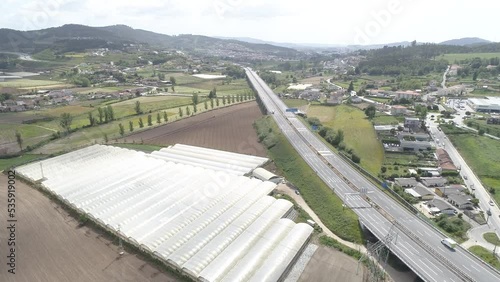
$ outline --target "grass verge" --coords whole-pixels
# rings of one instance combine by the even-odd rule
[[[14,167],[29,163],[35,160],[40,159],[45,157],[45,155],[33,154],[26,154],[24,155],[10,158],[0,159],[0,171],[7,169],[11,167]]]
[[[473,246],[468,249],[468,250],[492,266],[499,270],[500,270],[500,262],[491,251],[488,250],[481,246]]]
[[[307,204],[311,207],[325,225],[330,230],[341,238],[348,241],[359,243],[363,243],[363,235],[359,224],[357,215],[349,209],[345,210],[342,207],[342,200],[336,195],[332,191],[316,174],[300,156],[279,129],[275,122],[269,115],[256,121],[255,124],[259,138],[266,146],[271,159],[273,159],[278,169],[287,180],[291,182],[298,188]]]
[[[122,148],[130,149],[147,153],[152,153],[150,152],[161,150],[159,149],[165,148],[161,146],[142,144],[135,144],[127,143],[125,144],[112,144],[110,145]]]
[[[488,242],[495,245],[500,245],[500,240],[496,234],[495,232],[488,232],[483,234],[483,238]]]

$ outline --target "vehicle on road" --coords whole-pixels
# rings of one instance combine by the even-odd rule
[[[491,200],[490,199],[489,204],[490,206],[494,206],[494,202]]]
[[[451,249],[454,249],[455,248],[457,244],[453,239],[449,238],[445,238],[441,240],[441,243]]]
[[[487,211],[487,215],[490,216],[492,215],[491,209],[488,209]]]
[[[295,194],[300,195],[300,192],[297,190],[295,190]]]

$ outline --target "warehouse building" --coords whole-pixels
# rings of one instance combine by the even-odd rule
[[[287,272],[308,242],[313,230],[311,226],[304,223],[297,224],[283,217],[293,208],[292,202],[268,196],[277,184],[243,176],[267,161],[267,159],[178,144],[149,154],[110,146],[95,145],[66,154],[17,168],[17,173],[34,182],[39,182],[42,187],[75,209],[85,214],[100,225],[195,280],[206,281],[276,281],[286,277]]]
[[[467,103],[473,110],[477,112],[498,113],[500,112],[500,97],[485,97],[484,99],[474,98],[469,99],[468,98]]]

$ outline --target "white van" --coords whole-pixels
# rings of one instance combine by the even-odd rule
[[[454,249],[458,243],[453,240],[454,239],[449,238],[445,238],[441,240],[441,243],[451,249]]]

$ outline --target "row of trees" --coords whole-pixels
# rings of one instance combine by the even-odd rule
[[[322,137],[329,143],[341,151],[343,151],[349,155],[352,161],[359,164],[362,159],[356,154],[352,148],[347,148],[344,142],[344,133],[342,129],[335,130],[329,127],[323,126],[318,118],[313,117],[306,120],[310,125],[318,128],[318,134]]]

